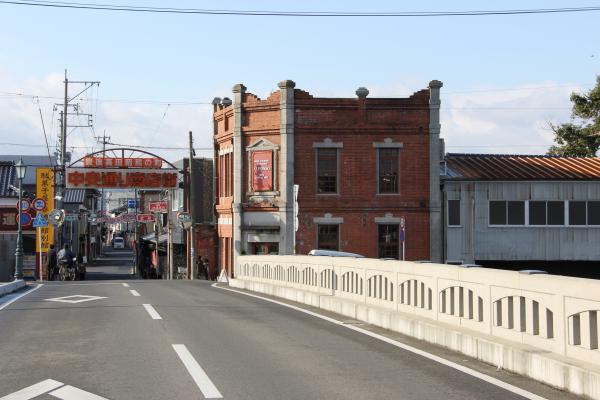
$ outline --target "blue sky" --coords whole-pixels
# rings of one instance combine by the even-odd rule
[[[102,99],[209,102],[214,96],[229,96],[232,84],[240,82],[262,98],[270,93],[281,79],[293,79],[299,87],[319,96],[353,96],[357,86],[368,86],[372,96],[406,96],[424,87],[433,79],[443,80],[442,131],[450,151],[518,153],[543,153],[552,138],[546,123],[565,121],[569,118],[569,92],[591,88],[600,69],[600,44],[597,31],[600,12],[504,16],[414,18],[302,18],[148,14],[56,9],[0,4],[0,143],[43,143],[39,112],[32,100],[4,94],[14,92],[61,97],[61,73],[66,67],[72,80],[101,80],[100,88],[88,95]],[[95,128],[97,133],[105,129],[115,142],[164,146],[185,146],[189,129],[197,134],[199,147],[210,147],[210,108],[206,105],[167,105],[85,101],[86,110],[97,111]],[[600,6],[600,1],[508,1],[483,6],[476,1],[423,1],[419,2],[379,1],[229,1],[225,3],[175,0],[167,2],[142,0],[111,3],[170,7],[326,11],[420,11],[541,8]],[[82,129],[71,134],[69,144],[80,147],[95,145],[90,130]],[[49,131],[56,136],[51,99],[39,102]],[[0,145],[0,153],[40,153],[46,149]],[[163,151],[166,158],[179,159],[185,152]]]

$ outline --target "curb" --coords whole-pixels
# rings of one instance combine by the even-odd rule
[[[15,281],[3,284],[0,284],[0,297],[12,293],[25,287],[26,285],[25,281],[23,280],[15,280]]]

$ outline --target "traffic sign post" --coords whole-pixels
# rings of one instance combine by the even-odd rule
[[[16,206],[17,209],[21,211],[27,211],[31,208],[31,204],[29,200],[27,199],[23,199],[19,202],[20,201],[17,201]],[[20,206],[19,208],[19,204],[20,202]]]
[[[44,210],[46,207],[46,202],[44,199],[38,198],[33,201],[32,206],[34,210],[39,212]]]
[[[405,218],[401,216],[400,223],[400,236],[399,238],[402,244],[402,260],[405,261],[405,249],[406,241],[405,222]]]
[[[33,227],[37,229],[37,234],[40,239],[38,242],[38,247],[40,272],[39,276],[40,282],[43,281],[43,271],[42,254],[42,250],[41,229],[48,226],[48,222],[45,219],[42,213],[39,210],[33,222]],[[45,206],[45,201],[42,208],[42,210]],[[36,205],[34,201],[34,209]]]

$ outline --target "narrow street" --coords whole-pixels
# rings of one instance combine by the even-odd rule
[[[193,399],[212,398],[245,399],[409,399],[508,399],[523,398],[516,393],[402,349],[296,310],[231,291],[207,281],[147,281],[130,279],[131,253],[124,251],[107,251],[102,263],[89,269],[90,280],[79,282],[50,282],[35,287],[10,304],[4,299],[0,306],[0,394],[0,400],[59,399],[67,400],[138,399]],[[528,398],[569,399],[570,395],[444,351],[445,356],[515,385],[523,385],[542,396]],[[441,351],[430,347],[428,351]]]
[[[132,269],[134,265],[134,253],[129,249],[113,249],[110,247],[105,247],[103,255],[87,266],[86,280],[122,280],[131,279],[132,275]]]

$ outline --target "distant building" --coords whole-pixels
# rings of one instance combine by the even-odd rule
[[[585,269],[585,262],[600,263],[600,158],[579,158],[544,156],[513,155],[447,154],[442,170],[445,227],[444,231],[445,243],[444,256],[446,260],[495,266],[511,266],[516,267],[539,266],[551,269],[555,263],[565,271],[577,262]]]
[[[279,83],[279,89],[264,100],[246,91],[245,86],[238,84],[233,87],[234,99],[214,99],[214,134],[219,264],[231,272],[234,257],[240,254],[306,254],[313,249],[330,249],[357,253],[370,257],[402,259],[402,222],[405,222],[406,243],[405,258],[411,260],[427,259],[441,260],[441,242],[440,191],[438,168],[440,160],[439,94],[442,83],[437,81],[407,98],[368,98],[369,90],[359,87],[354,98],[319,98],[295,88],[295,83],[289,80]],[[294,217],[294,185],[298,185],[298,217]]]

